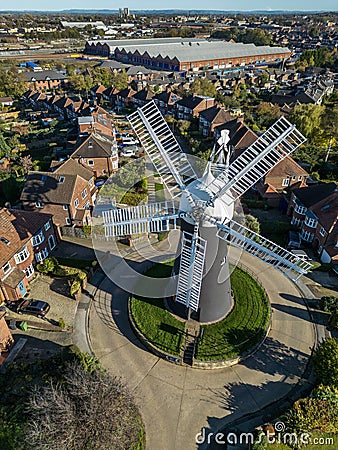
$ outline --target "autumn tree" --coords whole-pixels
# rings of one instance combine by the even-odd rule
[[[78,361],[67,364],[61,382],[48,380],[45,384],[34,389],[29,399],[26,411],[30,418],[25,434],[26,448],[58,450],[82,450],[86,449],[95,450],[122,450],[139,448],[140,433],[142,425],[138,409],[130,392],[127,388],[119,379],[110,377],[106,372],[98,370],[88,371]]]

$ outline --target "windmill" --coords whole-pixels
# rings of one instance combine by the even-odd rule
[[[128,119],[133,129],[171,196],[171,200],[119,209],[110,209],[103,212],[105,235],[107,239],[136,234],[167,231],[180,222],[182,234],[176,295],[174,305],[194,312],[201,323],[209,323],[219,321],[228,314],[232,307],[233,302],[231,294],[228,251],[233,247],[238,247],[282,272],[291,279],[296,281],[313,266],[234,220],[234,206],[239,197],[262,178],[268,171],[305,141],[301,133],[283,117],[276,122],[230,165],[227,150],[228,137],[225,132],[219,140],[220,152],[214,153],[216,164],[209,163],[203,175],[198,177],[187,156],[182,150],[154,102],[150,102],[129,115]],[[175,201],[178,197],[180,201],[179,207]]]

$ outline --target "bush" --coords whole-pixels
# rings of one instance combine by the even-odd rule
[[[317,398],[304,398],[295,402],[291,409],[286,413],[282,419],[285,424],[288,431],[293,432],[309,432],[314,429],[328,433],[336,433],[338,430],[338,416],[337,409],[334,403]]]
[[[338,309],[338,297],[332,296],[322,296],[320,300],[320,309],[326,312],[330,312],[332,313],[337,311]]]
[[[37,270],[42,273],[45,274],[53,273],[58,267],[58,260],[57,262],[56,258],[48,257],[50,258],[46,258],[43,262],[38,264],[37,266]]]
[[[312,358],[315,374],[321,383],[328,386],[338,387],[338,339],[333,338],[329,338],[321,343],[317,348]]]
[[[71,284],[70,289],[70,295],[73,296],[77,294],[81,288],[81,281],[79,279],[75,279]]]
[[[333,328],[338,328],[338,313],[337,311],[333,313],[332,313],[329,319],[329,325]]]

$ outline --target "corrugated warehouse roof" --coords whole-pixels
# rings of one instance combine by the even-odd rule
[[[190,62],[200,60],[211,60],[241,57],[249,57],[291,52],[288,48],[264,46],[257,46],[254,44],[248,44],[219,41],[213,41],[199,40],[198,42],[170,43],[163,43],[143,45],[122,45],[116,48],[124,49],[128,52],[134,53],[138,50],[142,54],[146,52],[152,57],[156,57],[160,55],[164,58],[168,56],[171,60],[176,57],[180,62]]]

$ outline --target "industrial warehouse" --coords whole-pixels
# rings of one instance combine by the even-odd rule
[[[175,71],[185,71],[190,70],[197,71],[201,69],[219,69],[260,64],[271,64],[280,62],[286,59],[291,55],[291,51],[287,48],[228,42],[219,40],[172,38],[157,38],[153,39],[113,40],[94,40],[86,42],[85,51],[88,54],[104,56],[126,63],[136,64],[157,69]]]

